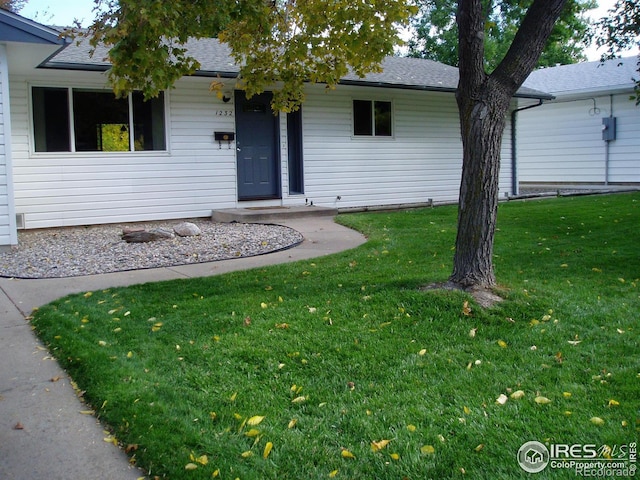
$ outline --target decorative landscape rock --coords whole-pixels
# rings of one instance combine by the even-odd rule
[[[181,237],[176,235],[164,242],[157,236],[171,236],[174,227],[183,221],[158,221],[141,224],[105,225],[26,230],[19,230],[19,244],[7,252],[0,252],[0,276],[19,278],[56,278],[107,273],[137,269],[158,268],[255,256],[292,247],[303,241],[303,235],[289,227],[270,224],[220,223],[204,221],[198,225],[202,233],[198,236]],[[122,239],[123,234],[135,232],[144,237],[153,232],[158,241],[128,243]]]
[[[196,236],[201,235],[201,231],[198,226],[190,222],[184,222],[174,226],[174,233],[181,237]]]
[[[169,231],[161,228],[157,228],[149,231],[133,229],[129,229],[128,233],[123,233],[122,238],[124,240],[128,243],[143,243],[166,239],[173,238],[173,234]]]

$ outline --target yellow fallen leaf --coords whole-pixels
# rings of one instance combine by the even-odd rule
[[[306,397],[304,396],[299,396],[295,398],[290,402],[295,403],[303,403],[306,399]]]
[[[263,454],[263,458],[266,459],[269,455],[270,454],[273,447],[273,443],[271,442],[267,442],[264,449]]]
[[[329,473],[329,478],[335,478],[337,476],[338,472],[338,470],[334,470]]]
[[[185,465],[185,470],[195,470],[199,467],[195,464],[193,463],[189,463]]]
[[[525,396],[525,392],[522,390],[517,390],[510,395],[510,398],[515,400],[523,398]]]
[[[251,437],[255,437],[259,435],[260,433],[260,431],[256,429],[251,429],[245,433],[246,436]]]
[[[610,399],[608,403],[608,406],[619,406],[620,404],[619,402],[613,399]]]
[[[569,398],[573,395],[572,394],[571,392],[565,392],[567,391],[563,392],[563,397],[565,398]]]
[[[466,406],[465,407],[464,405],[463,410],[465,414],[470,414],[471,412],[470,408]]]
[[[463,303],[462,313],[466,316],[470,316],[472,312],[471,308],[469,306],[468,300]]]
[[[397,453],[391,453],[390,456],[393,460],[397,460],[396,461],[400,459],[400,455]]]
[[[268,308],[268,304],[263,302],[262,301],[260,305],[262,309],[264,309]]]
[[[423,356],[427,353],[427,350],[425,349],[421,349],[418,353],[418,355]]]
[[[294,428],[297,423],[297,419],[293,419],[288,423],[288,427],[289,429]]]
[[[476,334],[478,329],[477,328],[473,328],[469,331],[469,335],[471,338],[475,338]]]
[[[590,420],[590,422],[594,424],[594,425],[601,426],[605,424],[605,422],[602,418],[598,417],[592,417]]]
[[[354,459],[355,457],[355,455],[353,453],[346,449],[342,449],[341,454],[342,457],[348,459]]]
[[[551,400],[546,397],[542,396],[538,396],[533,400],[538,404],[546,404],[551,403]]]
[[[409,430],[411,432],[415,432],[416,428],[416,426],[411,424],[410,424],[408,425],[407,426],[407,430]]]
[[[431,445],[425,445],[420,448],[421,453],[430,455],[435,453],[435,448]]]
[[[372,441],[371,444],[371,448],[373,452],[376,452],[386,447],[390,442],[390,440],[383,439],[383,440],[376,441]]]
[[[208,463],[208,456],[206,455],[202,455],[202,456],[195,458],[195,461],[200,464],[203,465],[207,465]]]
[[[235,392],[231,395],[230,400],[231,402],[235,402],[236,399],[238,394],[239,393]]]
[[[116,446],[118,446],[118,444],[117,440],[115,436],[110,435],[104,438],[103,437],[103,441],[107,443],[111,443],[115,445]]]
[[[475,452],[479,452],[483,450],[485,445],[483,444],[478,444],[480,445],[476,446],[474,450]]]
[[[101,346],[106,346],[107,344],[107,342],[102,340],[97,343]]]
[[[246,451],[241,454],[242,458],[247,458],[253,455],[253,452],[249,450],[247,451]]]
[[[160,330],[163,324],[162,322],[158,322],[154,324],[151,329],[153,331],[151,332],[156,332]]]
[[[95,411],[93,410],[83,410],[79,412],[84,415],[91,415],[95,414]]]
[[[257,415],[252,417],[247,420],[247,425],[251,426],[255,426],[259,424],[263,421],[265,417],[263,416],[257,416]]]
[[[220,471],[221,470],[217,469],[212,473],[212,477],[215,478],[219,476],[220,472]]]
[[[507,347],[507,343],[503,340],[499,340],[497,341],[498,345],[502,348],[506,348]]]
[[[91,297],[93,293],[91,292],[87,292],[83,295],[86,299],[87,298]]]

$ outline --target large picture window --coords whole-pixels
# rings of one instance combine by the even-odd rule
[[[378,136],[387,137],[392,136],[392,113],[391,102],[383,101],[359,100],[353,100],[354,136]]]
[[[145,102],[141,92],[134,92],[126,98],[117,99],[111,91],[99,90],[63,88],[33,87],[32,93],[35,152],[116,152],[158,150],[166,150],[165,130],[164,99],[162,92],[158,97]]]

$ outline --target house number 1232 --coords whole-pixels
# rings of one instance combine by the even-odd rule
[[[229,116],[233,116],[233,111],[231,110],[216,110],[216,116],[223,116],[227,117]]]

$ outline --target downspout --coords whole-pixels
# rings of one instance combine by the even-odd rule
[[[511,149],[512,183],[512,195],[516,196],[519,194],[519,190],[517,170],[517,148],[516,127],[517,113],[526,110],[538,107],[543,104],[543,99],[538,99],[539,103],[516,109],[511,112]]]

